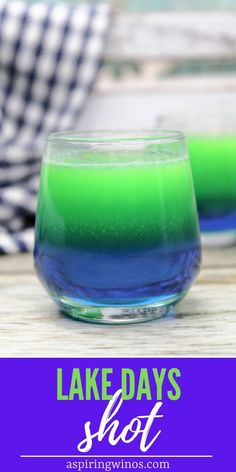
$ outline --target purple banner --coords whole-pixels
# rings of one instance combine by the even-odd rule
[[[234,448],[236,419],[234,375],[236,364],[236,359],[123,359],[1,359],[1,446],[0,471],[45,472],[64,472],[70,470],[158,470],[165,469],[177,472],[236,471]]]

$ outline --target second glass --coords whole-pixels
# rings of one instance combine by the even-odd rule
[[[186,134],[194,182],[203,244],[209,246],[224,246],[235,244],[236,240],[236,116],[219,110],[216,113],[206,112],[192,114],[182,113],[178,115],[168,115],[159,116],[158,122],[161,126],[168,127],[176,127]]]
[[[191,171],[183,135],[176,132],[114,133],[68,133],[53,133],[48,140],[43,161],[36,227],[35,260],[38,275],[52,297],[65,313],[74,318],[101,323],[137,322],[160,317],[168,312],[168,308],[184,296],[198,273],[200,261],[199,231]]]

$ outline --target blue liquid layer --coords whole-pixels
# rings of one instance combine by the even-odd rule
[[[207,217],[207,215],[201,216],[201,211],[200,214],[200,228],[202,232],[219,232],[232,231],[236,232],[236,211],[235,211],[225,215],[223,215]]]
[[[178,295],[185,292],[190,287],[198,272],[200,264],[200,250],[197,242],[190,244],[172,247],[153,248],[144,250],[109,251],[105,252],[62,247],[55,247],[51,245],[35,243],[35,261],[38,274],[43,283],[55,299],[65,297],[83,304],[103,306],[128,305],[139,305],[155,303]]]

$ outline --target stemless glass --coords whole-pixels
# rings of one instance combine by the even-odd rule
[[[144,321],[160,317],[168,312],[168,308],[184,296],[198,273],[200,262],[199,232],[193,183],[184,137],[181,133],[169,131],[83,133],[72,132],[54,133],[48,139],[42,164],[40,191],[36,222],[35,265],[39,277],[51,296],[66,314],[74,318],[97,323],[123,323]]]
[[[205,245],[226,246],[236,242],[236,115],[223,112],[219,109],[217,113],[206,112],[202,113],[173,115],[168,117],[166,116],[159,117],[159,123],[165,126],[175,126],[186,134],[193,175],[203,243]]]

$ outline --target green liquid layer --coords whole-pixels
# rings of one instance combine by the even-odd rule
[[[101,165],[94,163],[90,166],[80,164],[72,166],[44,163],[42,168],[40,197],[37,222],[37,239],[46,243],[62,246],[88,248],[118,249],[153,246],[162,246],[194,240],[198,232],[195,203],[190,166],[188,160],[179,160],[174,162],[124,165]]]
[[[222,215],[226,215],[236,210],[236,137],[216,137],[190,136],[188,139],[188,144],[192,168],[194,182],[198,206],[200,217],[218,217]]]

